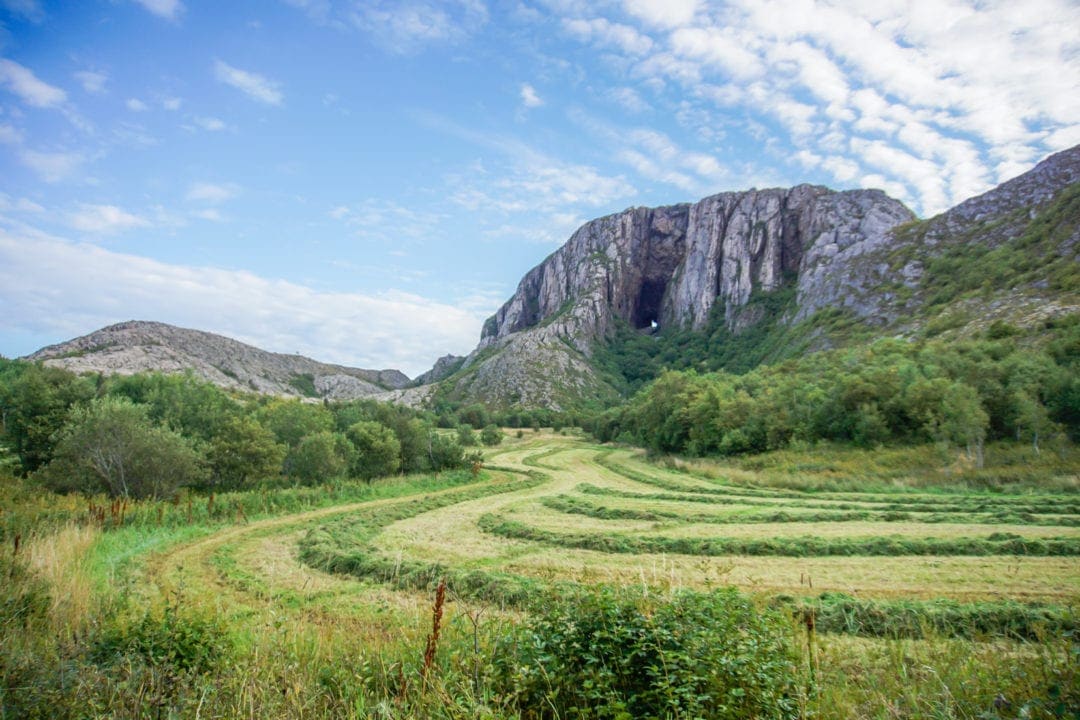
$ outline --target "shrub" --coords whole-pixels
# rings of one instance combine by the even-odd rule
[[[139,657],[152,666],[174,672],[209,673],[225,664],[232,648],[228,639],[227,630],[214,620],[191,613],[181,613],[179,609],[170,607],[160,616],[149,613],[131,627],[113,627],[102,635],[91,647],[90,658],[99,664],[108,664],[127,656]]]
[[[653,603],[623,592],[606,589],[551,604],[536,615],[518,633],[507,650],[496,658],[498,691],[508,695],[526,718],[628,718],[633,717],[796,718],[795,659],[785,637],[787,625],[777,614],[759,609],[734,590],[708,594],[683,592]]]
[[[352,444],[343,434],[326,431],[320,431],[305,437],[286,459],[286,465],[288,474],[303,483],[311,484],[343,476],[346,472],[355,454]]]
[[[484,445],[491,446],[499,445],[503,439],[503,433],[498,427],[492,424],[489,424],[483,428],[480,434],[481,441]]]

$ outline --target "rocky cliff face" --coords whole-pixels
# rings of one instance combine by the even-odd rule
[[[722,303],[726,322],[733,328],[739,325],[740,310],[755,289],[769,292],[798,277],[800,292],[808,305],[825,305],[837,296],[818,270],[837,263],[837,256],[861,252],[885,243],[893,226],[915,219],[909,209],[877,190],[837,192],[820,187],[804,185],[793,188],[719,194],[689,205],[654,208],[637,208],[586,223],[563,247],[526,275],[514,296],[485,324],[481,345],[537,325],[571,306],[586,306],[587,311],[576,318],[574,344],[585,352],[587,342],[604,333],[615,316],[639,328],[651,326],[701,328],[708,320],[714,304]]]
[[[719,194],[688,205],[633,209],[585,223],[566,244],[523,277],[514,295],[485,323],[479,347],[448,382],[455,396],[501,404],[539,404],[551,406],[603,398],[611,394],[588,361],[592,350],[618,318],[636,327],[702,329],[716,308],[722,308],[724,324],[736,333],[763,319],[747,306],[752,294],[794,285],[796,302],[780,321],[792,326],[826,309],[840,309],[870,327],[903,329],[905,320],[919,314],[925,262],[950,242],[972,242],[993,247],[1021,234],[1042,207],[1080,179],[1080,146],[1047,159],[1032,171],[928,221],[919,222],[903,204],[877,190],[833,191],[816,185]],[[1076,256],[1076,237],[1054,251]],[[1057,312],[1069,311],[1070,303],[1040,298],[1034,301],[1056,303]]]
[[[303,356],[273,353],[215,334],[153,322],[130,321],[107,327],[85,336],[41,349],[26,358],[77,372],[98,372],[106,374],[130,374],[147,371],[176,372],[191,370],[201,377],[225,388],[289,396],[310,396],[344,400],[369,396],[406,386],[410,379],[398,370],[368,370],[321,363]]]

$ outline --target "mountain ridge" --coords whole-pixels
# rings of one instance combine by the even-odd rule
[[[485,323],[480,342],[456,374],[443,381],[442,397],[454,402],[482,401],[494,405],[535,404],[563,408],[607,402],[617,391],[596,369],[591,357],[621,322],[643,332],[677,330],[702,331],[717,322],[713,310],[722,311],[722,330],[734,335],[768,322],[791,331],[788,348],[824,349],[838,342],[828,324],[857,324],[865,332],[912,337],[935,330],[934,320],[952,314],[946,325],[975,332],[991,318],[1030,325],[1054,316],[1080,311],[1076,275],[1080,209],[1073,198],[1080,176],[1080,146],[1047,157],[1029,171],[932,218],[921,221],[901,203],[879,190],[835,191],[811,185],[717,194],[693,203],[654,208],[635,208],[587,222],[562,246],[524,276],[513,296]],[[1023,264],[1041,253],[1059,286],[992,267],[991,261]],[[958,284],[951,275],[964,277],[964,253],[1002,285],[984,288],[984,298],[973,297],[971,285],[991,281],[977,276]],[[775,294],[793,288],[795,298],[771,314],[751,299]],[[954,291],[948,299],[964,312],[942,305],[936,284]],[[1045,236],[1045,224],[1055,222],[1056,241]]]
[[[207,380],[227,389],[278,395],[346,400],[375,395],[404,387],[412,381],[398,370],[371,370],[324,363],[303,356],[270,352],[221,335],[157,322],[132,320],[111,325],[77,338],[42,348],[24,358],[79,373],[129,374],[142,371],[180,372],[190,370]]]

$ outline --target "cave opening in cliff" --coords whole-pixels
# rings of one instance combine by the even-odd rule
[[[635,306],[632,322],[635,328],[642,329],[658,327],[662,303],[667,283],[663,280],[655,280],[645,279],[642,283]]]

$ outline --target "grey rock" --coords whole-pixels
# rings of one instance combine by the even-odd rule
[[[190,370],[200,377],[228,389],[288,396],[304,395],[296,385],[297,380],[308,376],[321,398],[346,400],[368,396],[409,385],[409,378],[398,370],[369,370],[322,363],[303,356],[269,352],[214,333],[181,328],[159,322],[129,321],[113,325],[72,340],[40,349],[26,358],[79,373],[88,372],[125,375],[149,371],[172,373]]]
[[[459,373],[448,380],[462,398],[505,404],[549,404],[593,399],[611,392],[588,362],[596,342],[607,334],[617,317],[642,330],[651,326],[702,329],[719,303],[727,329],[738,332],[764,319],[763,312],[745,310],[752,293],[795,284],[795,306],[781,321],[792,325],[828,308],[844,308],[867,325],[892,328],[900,335],[913,328],[904,323],[919,310],[918,292],[925,266],[943,242],[963,239],[992,246],[1023,231],[1040,205],[1080,178],[1080,145],[1046,159],[1033,170],[922,224],[906,206],[879,190],[835,191],[812,185],[717,194],[690,205],[632,209],[585,223],[565,244],[524,276],[513,296],[485,323],[477,350],[465,360]],[[1062,256],[1077,256],[1080,228],[1062,243]],[[1043,297],[1036,299],[1056,313],[1068,312],[1072,304]],[[531,359],[548,369],[540,373],[530,370]]]

